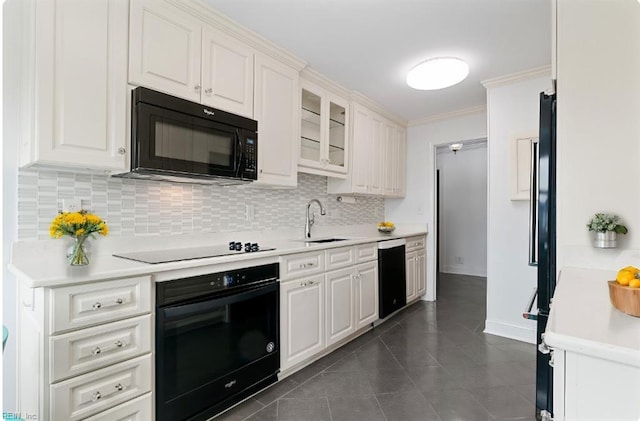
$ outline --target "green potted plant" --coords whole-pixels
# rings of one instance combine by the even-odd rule
[[[595,232],[594,246],[598,248],[615,248],[617,245],[617,234],[625,234],[629,231],[626,226],[622,224],[619,216],[613,214],[601,213],[596,213],[591,219],[587,225],[589,231]]]

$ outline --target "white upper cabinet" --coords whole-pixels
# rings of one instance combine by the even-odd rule
[[[129,81],[133,84],[145,86],[196,102],[200,102],[201,82],[201,67],[202,25],[196,18],[167,3],[155,0],[131,0]]]
[[[246,116],[253,117],[254,81],[254,51],[244,44],[212,28],[203,28],[202,49],[202,104],[226,110],[233,113]]]
[[[194,16],[165,2],[154,0],[131,0],[129,82],[135,85],[141,85],[196,102],[248,117],[253,118],[253,89],[254,51],[247,45],[206,24]]]
[[[359,194],[392,197],[401,197],[405,195],[406,187],[406,129],[385,118],[361,104],[355,102],[351,104],[352,114],[352,149],[350,166],[351,170],[344,180],[329,178],[328,183],[328,192],[334,194]]]
[[[88,2],[77,0],[59,0],[25,3],[16,16],[5,14],[5,35],[17,41],[5,51],[6,73],[18,77],[19,99],[7,94],[6,108],[21,107],[19,162],[22,167],[37,164],[103,170],[121,170],[126,168],[127,120],[127,81],[126,77],[128,8],[126,2],[115,0],[99,0]],[[17,92],[8,87],[7,92]]]
[[[300,99],[299,94],[299,76],[296,70],[266,56],[258,54],[255,60],[255,118],[258,122],[258,143],[259,147],[258,160],[259,171],[257,184],[291,187],[297,186],[297,156],[298,152]]]
[[[301,79],[300,150],[299,163],[299,171],[328,176],[344,178],[348,168],[349,105],[347,100],[305,79]]]

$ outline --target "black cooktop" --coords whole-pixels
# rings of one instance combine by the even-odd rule
[[[275,248],[262,248],[254,251],[230,250],[228,246],[207,246],[202,247],[198,247],[174,249],[150,251],[134,252],[115,254],[112,256],[151,264],[167,263],[171,262],[225,256],[232,255],[256,253],[263,251],[268,251],[275,250]]]

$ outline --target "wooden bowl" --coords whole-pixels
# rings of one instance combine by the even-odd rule
[[[640,317],[640,288],[632,288],[627,286],[623,286],[614,281],[608,281],[610,301],[615,308],[631,316]]]

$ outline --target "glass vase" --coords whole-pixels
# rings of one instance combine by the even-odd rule
[[[86,241],[88,237],[86,236],[82,236],[78,237],[75,237],[72,246],[68,248],[67,255],[67,260],[70,266],[84,266],[89,264],[89,260],[87,250],[87,245]]]

